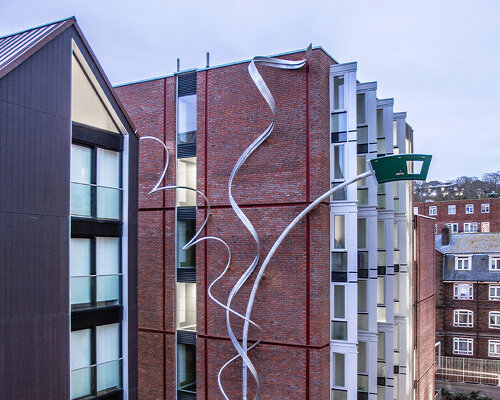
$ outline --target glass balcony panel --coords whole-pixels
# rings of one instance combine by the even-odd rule
[[[386,375],[386,363],[384,362],[379,362],[381,361],[377,362],[377,377],[385,377]]]
[[[332,321],[332,340],[347,340],[347,322],[343,321]]]
[[[115,304],[120,304],[120,299],[121,275],[99,275],[96,277],[97,283],[96,287],[97,293],[97,302],[106,302],[109,306],[109,302],[113,302]]]
[[[331,400],[347,400],[347,391],[332,389],[332,395]]]
[[[116,188],[101,187],[97,187],[97,218],[110,219],[121,219],[121,190]]]
[[[368,203],[368,189],[358,189],[357,192],[358,201],[359,205],[367,205]]]
[[[71,185],[70,203],[71,215],[77,216],[92,217],[92,186],[85,184],[72,182]]]
[[[368,392],[368,376],[366,375],[358,375],[358,391],[367,392]]]
[[[121,360],[116,360],[96,365],[97,371],[97,392],[107,389],[116,388],[121,387]]]
[[[347,114],[346,112],[342,112],[340,113],[333,113],[331,116],[331,132],[334,133],[346,132],[347,130]]]
[[[91,289],[92,281],[92,277],[89,276],[85,277],[71,277],[70,282],[70,299],[71,305],[79,305],[88,304],[92,302],[92,293]]]
[[[358,330],[362,330],[367,331],[368,329],[369,321],[368,314],[360,313],[358,313]]]
[[[90,395],[92,391],[91,384],[91,379],[92,367],[87,367],[71,371],[70,375],[71,399],[75,399]]]
[[[377,309],[377,322],[386,322],[386,307],[384,306],[378,306]]]

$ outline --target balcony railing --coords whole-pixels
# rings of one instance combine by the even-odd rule
[[[436,356],[436,370],[435,375],[436,379],[451,381],[455,382],[476,383],[491,385],[500,386],[500,360],[476,359],[460,357]]]
[[[121,201],[123,188],[100,186],[94,184],[71,182],[71,200],[70,204],[72,216],[107,219],[121,219]]]
[[[121,297],[121,273],[117,274],[88,275],[82,276],[73,276],[70,278],[71,286],[70,292],[71,306],[86,305],[91,305],[95,303],[99,306],[101,304],[109,305],[112,304],[119,304]]]
[[[101,392],[116,388],[121,388],[122,384],[121,378],[122,362],[122,358],[118,359],[71,370],[71,399],[75,399],[87,396],[94,396]]]

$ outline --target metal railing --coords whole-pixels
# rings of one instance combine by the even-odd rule
[[[500,360],[476,359],[459,357],[437,356],[436,359],[436,371],[435,373],[436,379],[451,381],[455,382],[476,383],[491,385],[500,386]]]

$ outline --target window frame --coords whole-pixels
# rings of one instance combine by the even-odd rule
[[[466,204],[465,207],[465,214],[472,215],[470,214],[474,214],[474,204]]]
[[[489,233],[490,231],[490,222],[488,221],[485,221],[481,222],[481,232],[484,233]]]
[[[456,205],[448,205],[448,215],[456,215]],[[453,212],[451,212],[449,211],[453,210]]]
[[[456,327],[463,327],[472,328],[474,325],[474,312],[470,310],[462,309],[457,309],[453,310],[453,326]],[[465,316],[467,320],[466,322],[462,322],[460,321],[460,317],[462,317]]]
[[[488,340],[488,356],[491,357],[500,357],[500,340]],[[493,345],[496,351],[492,352],[491,350],[491,346]]]
[[[71,386],[71,373],[82,369],[91,368],[90,375],[90,382],[91,394],[85,396],[84,398],[93,399],[111,391],[123,391],[123,372],[124,368],[123,363],[123,330],[122,321],[116,323],[97,325],[79,330],[71,331],[74,332],[86,330],[90,330],[91,339],[90,340],[90,359],[91,365],[74,369],[70,369],[70,388]],[[111,360],[99,363],[97,362],[98,354],[97,328],[115,324],[118,325],[118,333],[119,337],[118,341],[119,355],[119,359]],[[97,370],[98,366],[117,361],[119,362],[119,385],[114,387],[105,388],[100,391],[97,390],[98,381]],[[72,400],[81,398],[80,396],[75,398],[71,397]]]
[[[90,170],[90,183],[76,182],[70,179],[70,194],[72,190],[71,187],[73,184],[78,185],[85,185],[90,187],[90,215],[73,214],[71,207],[71,199],[70,202],[70,217],[104,220],[111,221],[121,221],[123,218],[123,193],[124,189],[123,174],[123,152],[115,149],[111,149],[95,144],[73,140],[70,147],[76,146],[86,148],[90,150],[91,163]],[[118,177],[119,187],[110,187],[97,184],[98,176],[98,151],[101,150],[117,153],[119,160],[118,170],[119,178]],[[98,211],[98,188],[106,188],[120,191],[120,194],[118,208],[118,218],[100,217],[97,215]],[[70,169],[71,167],[72,160],[70,161]]]
[[[455,260],[455,270],[460,271],[470,271],[472,266],[472,255],[456,255],[454,256]],[[462,266],[460,266],[460,261],[464,261],[467,260],[467,267],[464,267],[462,262]]]
[[[488,291],[488,297],[489,301],[500,301],[500,284],[489,284]],[[495,293],[496,294],[492,295],[492,288]]]
[[[500,311],[489,311],[488,316],[488,325],[489,329],[500,329]],[[493,325],[492,323],[492,317],[494,321]]]
[[[490,213],[490,203],[484,203],[482,204],[481,205],[481,213]]]
[[[489,255],[488,258],[489,271],[498,272],[500,272],[500,255]]]
[[[463,338],[453,337],[453,354],[468,355],[473,355],[473,349],[474,345],[473,344],[474,342],[472,338]],[[466,346],[467,346],[467,350],[465,351],[460,350],[459,346],[461,342],[465,342]]]
[[[429,206],[428,213],[429,216],[437,216],[437,206]]]
[[[453,294],[454,301],[455,300],[472,300],[474,299],[473,292],[473,287],[472,283],[454,283]],[[467,296],[461,297],[460,296],[460,292],[459,290],[460,286],[467,286],[468,292]]]

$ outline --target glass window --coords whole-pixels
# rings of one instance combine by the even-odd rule
[[[334,285],[334,318],[345,319],[345,286],[341,285]]]
[[[473,214],[474,212],[474,205],[472,204],[466,204],[465,209],[466,214]]]
[[[429,209],[429,216],[433,216],[437,215],[437,207],[435,206],[430,206]]]
[[[347,139],[347,112],[342,112],[340,113],[333,113],[331,116],[331,123],[332,143],[341,142],[345,142]]]
[[[490,232],[490,226],[489,222],[482,222],[481,225],[481,232],[486,233]]]
[[[343,215],[335,215],[334,218],[334,249],[344,249],[345,247],[345,216]]]
[[[121,299],[121,264],[120,255],[121,249],[120,238],[114,237],[97,237],[93,239],[87,238],[72,238],[70,244],[70,270],[71,276],[70,295],[72,308],[87,307],[90,305],[95,307],[119,304]]]
[[[489,256],[489,269],[492,271],[500,271],[500,256]]]
[[[499,301],[500,299],[500,285],[496,285],[490,284],[489,287],[489,300],[495,301]]]
[[[347,340],[347,322],[345,321],[332,321],[332,340],[343,340],[343,341]]]
[[[455,269],[458,270],[471,270],[471,256],[455,256]]]
[[[76,331],[71,331],[70,342],[70,352],[71,356],[70,360],[71,370],[71,398],[75,399],[87,396],[95,397],[110,389],[120,388],[122,384],[121,373],[121,365],[122,361],[121,348],[121,323],[102,325],[94,328]]]
[[[333,179],[336,180],[343,180],[345,177],[345,146],[343,145],[333,146],[334,156],[334,168]]]
[[[377,359],[380,360],[385,360],[385,332],[378,332],[377,349]]]
[[[332,253],[331,259],[332,277],[332,281],[344,282],[347,281],[347,252],[342,252],[336,251]]]
[[[333,78],[334,92],[333,94],[334,98],[334,109],[337,110],[341,109],[345,109],[345,92],[344,77],[342,76],[336,76]]]
[[[448,215],[455,215],[456,213],[456,205],[448,205]]]
[[[473,327],[473,312],[469,310],[454,310],[454,326],[463,327]]]
[[[196,141],[197,117],[197,98],[196,93],[192,95],[178,97],[178,144],[195,143]]]
[[[468,283],[455,283],[454,286],[454,299],[463,300],[472,300],[473,298],[473,288],[472,284]]]
[[[397,140],[397,123],[394,119],[393,122],[393,145],[396,149],[398,141]]]
[[[377,276],[377,304],[380,305],[385,305],[385,277],[383,277],[379,276],[378,278]]]
[[[347,391],[343,390],[332,389],[332,393],[331,400],[347,400]]]
[[[176,287],[176,308],[177,330],[196,331],[196,283],[191,283],[177,282]]]
[[[385,222],[383,221],[377,221],[377,248],[382,249],[386,248],[385,247]]]
[[[71,332],[70,341],[70,354],[71,376],[71,399],[73,399],[93,394],[92,393],[91,382],[92,382],[90,365],[92,365],[91,350],[91,329],[84,329],[86,330],[74,331]]]
[[[385,184],[381,184],[377,185],[377,207],[380,208],[386,208],[386,201],[385,188]]]
[[[190,157],[188,158],[179,158],[177,161],[177,185],[191,188],[196,189],[196,157]],[[186,206],[196,206],[196,192],[193,190],[178,188],[180,189],[176,189],[177,206],[181,207]]]
[[[333,353],[334,361],[334,386],[340,387],[344,387],[345,385],[345,355],[341,353]]]
[[[196,346],[184,344],[177,344],[177,378],[178,390],[191,393],[196,393]]]
[[[367,281],[365,280],[358,280],[358,312],[367,312]]]
[[[91,181],[92,159],[92,148],[78,145],[72,144],[71,149],[71,215],[85,216],[89,217],[92,216],[91,193]]]
[[[383,109],[377,109],[377,114],[376,112],[377,120],[377,138],[383,138],[384,136],[384,132],[383,127],[384,123],[383,118]],[[385,154],[385,149],[384,152]]]
[[[357,191],[357,198],[359,205],[367,205],[368,203],[368,189],[366,188],[358,188]]]
[[[365,373],[368,371],[367,368],[367,343],[365,342],[360,342],[362,341],[358,342],[358,373]]]
[[[332,201],[342,201],[346,200],[347,196],[347,192],[346,187],[343,188],[337,191],[332,194]],[[337,183],[332,183],[332,188],[333,188],[343,183],[339,182]]]
[[[386,251],[384,250],[378,250],[377,253],[377,266],[380,267],[384,267],[387,265],[386,258]]]
[[[458,223],[449,223],[447,224],[446,225],[451,229],[449,230],[453,233],[458,233]]]
[[[488,340],[488,356],[493,357],[500,357],[500,341],[498,340]]]
[[[358,175],[363,173],[366,172],[366,156],[358,156],[357,159],[357,171]],[[366,186],[366,178],[365,178],[358,180],[358,186]]]
[[[489,314],[489,328],[498,329],[500,329],[500,311],[490,311]]]
[[[469,355],[473,355],[473,339],[463,338],[453,338],[453,353],[456,354]]]
[[[100,148],[92,149],[94,148],[72,144],[71,151],[71,215],[107,219],[121,219],[121,154],[118,152],[107,150]],[[96,173],[93,175],[93,162],[95,156]]]
[[[377,154],[380,155],[385,155],[386,153],[386,143],[385,138],[378,138],[377,141]]]
[[[490,211],[490,204],[481,204],[481,213],[489,213]]]
[[[416,215],[418,214],[418,207],[413,207],[413,214]]]
[[[364,126],[365,127],[358,127],[357,130],[357,153],[359,154],[364,153],[368,153],[368,127]]]
[[[366,124],[366,108],[365,95],[364,93],[362,94],[357,94],[357,125],[362,125]]]
[[[366,236],[367,234],[366,222],[366,218],[358,218],[357,222],[358,246],[359,249],[363,249],[367,248]]]
[[[195,235],[196,231],[196,220],[177,220],[177,264],[178,268],[195,268],[196,262],[196,245],[190,247],[186,250],[183,250],[183,248],[191,239]]]

